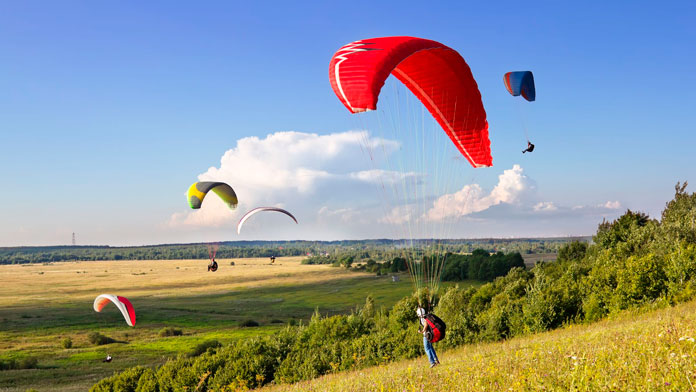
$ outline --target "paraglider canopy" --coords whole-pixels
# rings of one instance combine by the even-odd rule
[[[503,78],[505,86],[509,93],[514,96],[521,96],[530,102],[535,101],[536,94],[535,93],[535,84],[533,75],[531,71],[516,71],[506,73]]]
[[[136,317],[134,309],[132,305],[128,299],[124,297],[107,294],[103,294],[96,297],[94,302],[93,307],[96,312],[101,312],[104,307],[110,302],[114,304],[118,308],[122,314],[127,324],[132,327],[136,324]]]
[[[264,211],[273,211],[282,213],[290,217],[297,225],[298,223],[297,219],[289,212],[283,209],[274,207],[259,207],[251,210],[244,215],[240,220],[237,226],[237,231],[239,235],[241,233],[241,229],[244,223],[253,215],[259,212]]]
[[[492,165],[487,119],[477,84],[469,67],[458,52],[438,42],[420,38],[402,36],[375,38],[356,41],[342,47],[332,57],[329,68],[329,76],[332,87],[339,99],[351,113],[376,110],[379,93],[389,75],[393,75],[406,86],[422,103],[443,129],[460,152],[475,167],[487,167]]]
[[[190,186],[187,193],[187,197],[190,208],[195,209],[201,208],[204,199],[209,191],[211,190],[215,193],[227,204],[230,209],[234,209],[237,207],[238,201],[236,194],[232,188],[228,184],[221,182],[196,182]]]

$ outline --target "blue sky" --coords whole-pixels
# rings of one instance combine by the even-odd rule
[[[369,213],[370,193],[359,186],[354,197],[334,198],[330,189],[347,185],[318,181],[306,189],[273,187],[273,192],[248,200],[285,206],[301,212],[301,228],[287,227],[282,219],[262,217],[246,236],[238,237],[233,227],[241,212],[220,211],[214,205],[205,215],[227,214],[226,218],[212,223],[195,218],[187,209],[183,194],[190,183],[213,167],[224,171],[223,154],[230,150],[233,163],[240,138],[259,137],[258,149],[276,145],[272,134],[295,131],[295,143],[309,138],[305,134],[338,135],[356,129],[356,121],[337,100],[328,83],[328,60],[339,47],[357,39],[393,35],[411,35],[437,40],[459,51],[469,64],[479,84],[490,125],[494,167],[475,173],[467,167],[453,192],[475,181],[482,201],[501,184],[501,178],[521,180],[536,196],[500,200],[458,217],[451,235],[465,237],[591,234],[603,216],[612,217],[629,207],[658,216],[678,180],[695,180],[696,34],[694,1],[657,3],[549,2],[478,4],[471,2],[332,2],[272,4],[213,2],[195,5],[171,2],[0,2],[0,178],[4,187],[0,199],[0,245],[67,244],[73,230],[82,244],[141,244],[262,238],[315,239],[385,237],[383,227],[359,220],[360,212]],[[533,69],[537,86],[537,102],[522,109],[537,149],[531,156],[519,154],[524,141],[517,105],[501,86],[504,71]],[[318,210],[338,211],[341,202],[347,213],[322,220]],[[533,206],[554,206],[543,215]]]

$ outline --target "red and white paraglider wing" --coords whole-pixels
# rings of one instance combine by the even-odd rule
[[[111,302],[119,309],[128,325],[132,327],[136,324],[136,317],[134,309],[132,305],[128,299],[124,297],[111,295],[112,294],[103,294],[96,297],[94,302],[93,307],[96,312],[100,312],[107,304]]]
[[[387,77],[392,74],[402,82],[421,101],[447,134],[458,149],[474,167],[486,167],[492,165],[487,119],[478,87],[469,67],[458,52],[438,42],[414,37],[384,37],[357,41],[340,48],[330,61],[329,77],[334,92],[351,113],[375,110],[380,91]]]

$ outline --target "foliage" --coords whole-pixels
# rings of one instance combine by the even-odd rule
[[[257,321],[250,319],[249,319],[242,321],[240,324],[241,327],[257,327],[260,325]]]
[[[587,251],[588,244],[585,242],[573,241],[564,245],[560,248],[558,252],[557,259],[559,262],[570,261],[577,261],[583,259]]]
[[[38,359],[34,357],[22,357],[18,359],[12,358],[5,360],[0,360],[0,370],[6,370],[29,369],[33,369],[37,368],[38,364]]]
[[[442,353],[437,349],[443,365],[430,368],[425,360],[399,362],[353,372],[328,375],[317,379],[290,385],[278,385],[268,390],[276,392],[304,391],[317,392],[426,391],[693,391],[694,351],[696,347],[696,301],[675,308],[654,310],[640,314],[628,313],[612,319],[589,325],[576,325],[541,334],[532,335],[496,343],[467,345]]]
[[[159,332],[159,336],[162,337],[180,336],[183,335],[183,330],[172,327],[163,327]]]
[[[614,221],[602,221],[591,245],[570,242],[559,249],[559,259],[554,263],[539,264],[525,271],[519,254],[490,253],[485,250],[475,250],[470,256],[448,255],[449,277],[494,279],[476,289],[452,287],[441,296],[433,309],[448,324],[447,335],[440,346],[451,347],[463,344],[499,340],[544,331],[579,322],[589,322],[633,308],[681,302],[696,295],[696,239],[691,217],[696,216],[696,194],[687,194],[684,186],[677,184],[674,200],[666,204],[661,221],[651,219],[645,214],[629,210]],[[196,358],[179,358],[165,364],[156,372],[160,390],[185,390],[204,385],[210,390],[231,390],[257,387],[269,383],[291,383],[349,369],[356,369],[421,355],[420,335],[416,333],[418,322],[414,311],[419,301],[414,295],[397,302],[389,312],[375,310],[370,297],[364,307],[349,315],[321,316],[317,311],[308,325],[289,326],[280,334],[246,341],[206,351]],[[586,365],[573,354],[573,369],[579,369]],[[665,347],[658,342],[649,353],[664,353]],[[590,391],[603,384],[592,381]],[[382,263],[368,261],[364,264],[373,267]],[[691,350],[685,353],[681,358],[690,358]],[[602,379],[597,374],[586,379]]]
[[[213,339],[211,340],[207,340],[198,344],[189,352],[188,356],[193,357],[198,356],[206,352],[210,349],[214,349],[221,346],[221,343],[217,340]]]
[[[113,343],[117,341],[113,339],[98,332],[91,332],[88,336],[88,338],[89,342],[95,345],[103,345]]]
[[[403,244],[403,240],[374,240],[330,241],[233,241],[220,243],[217,253],[217,259],[282,256],[310,256],[306,259],[305,264],[340,264],[341,258],[345,262],[352,256],[352,263],[362,263],[371,258],[382,262],[402,256],[399,249]],[[121,260],[160,260],[209,259],[207,243],[180,244],[127,247],[93,246],[0,247],[0,264],[46,263],[64,261]],[[553,253],[572,238],[562,238],[506,239],[446,240],[416,240],[411,244],[418,249],[431,247],[435,244],[444,253],[468,253],[476,249],[484,249],[488,252],[519,252],[524,254],[541,253]]]
[[[443,281],[460,281],[468,279],[483,281],[491,281],[497,277],[506,275],[512,268],[519,267],[524,268],[524,261],[522,257],[518,252],[506,254],[499,252],[492,254],[482,249],[475,249],[471,255],[447,254],[444,270],[441,277]]]
[[[69,337],[65,337],[61,342],[61,346],[66,349],[68,349],[72,347],[73,346],[73,342],[71,338]]]

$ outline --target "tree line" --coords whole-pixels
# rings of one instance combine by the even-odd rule
[[[437,264],[441,262],[444,266],[441,276],[442,281],[462,281],[468,279],[482,281],[491,281],[497,277],[506,275],[510,269],[517,267],[524,267],[524,260],[519,252],[508,253],[498,252],[493,254],[483,249],[476,249],[470,254],[457,254],[448,252],[443,256],[445,260],[435,260],[439,256],[422,256],[420,270],[433,271],[437,268],[428,267],[429,264]],[[405,251],[398,251],[402,256],[393,257],[384,261],[377,261],[372,258],[358,259],[353,255],[344,253],[336,255],[314,256],[303,259],[302,264],[330,264],[336,267],[342,266],[354,271],[362,271],[375,273],[379,276],[391,273],[396,273],[408,271],[408,261],[403,255]]]
[[[208,244],[178,244],[129,247],[94,246],[0,247],[0,264],[41,263],[67,261],[138,260],[208,259]],[[381,240],[328,241],[233,241],[220,243],[217,253],[217,258],[271,257],[296,256],[336,257],[351,256],[355,259],[389,260],[402,254],[398,249],[403,245],[404,240]],[[579,238],[564,237],[560,238],[530,239],[425,240],[413,240],[413,247],[445,253],[470,253],[477,249],[483,249],[489,252],[518,252],[524,254],[557,252],[563,244]]]

